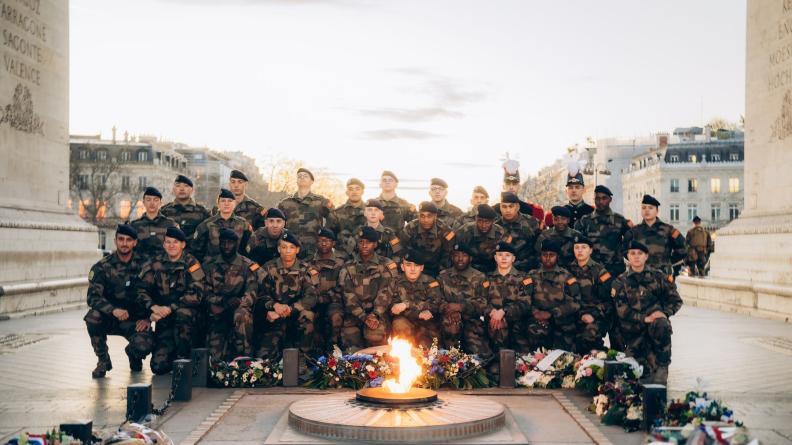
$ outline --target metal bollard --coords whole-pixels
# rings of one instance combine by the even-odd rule
[[[604,382],[612,382],[618,377],[628,370],[629,366],[628,364],[615,361],[606,360],[604,363]]]
[[[516,361],[515,351],[510,349],[501,349],[499,353],[499,388],[515,388],[515,359]]]
[[[60,424],[59,429],[60,432],[65,433],[80,441],[85,445],[90,445],[92,442],[92,420],[82,420],[80,421],[72,421]]]
[[[127,386],[127,400],[126,419],[131,421],[138,422],[142,420],[146,416],[151,413],[152,407],[152,384],[138,383]]]
[[[208,387],[209,366],[208,353],[208,348],[194,348],[192,351],[193,372],[192,387]]]
[[[647,433],[651,430],[654,420],[662,417],[665,413],[667,398],[667,389],[665,385],[657,384],[643,384],[643,398],[644,428]]]
[[[288,348],[283,350],[283,387],[296,387],[299,383],[299,350],[295,348]]]
[[[192,389],[192,361],[188,359],[178,359],[173,361],[173,365],[171,389],[173,393],[173,400],[178,401],[188,401],[191,399]]]

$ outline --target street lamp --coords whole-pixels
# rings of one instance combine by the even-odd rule
[[[607,163],[597,163],[593,165],[589,164],[583,171],[584,174],[589,175],[594,175],[595,179],[595,186],[599,185],[598,184],[598,178],[599,174],[610,176],[611,172],[607,166],[612,162],[612,159],[608,159]]]

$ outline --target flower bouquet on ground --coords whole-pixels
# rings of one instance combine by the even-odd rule
[[[435,389],[442,387],[450,387],[458,389],[465,389],[484,388],[492,386],[492,382],[488,377],[484,368],[485,364],[478,356],[465,353],[458,347],[453,347],[449,349],[438,348],[438,341],[435,337],[430,348],[426,349],[421,348],[423,355],[422,365],[424,372],[415,384],[421,387]]]
[[[614,382],[605,382],[598,387],[598,395],[594,397],[590,410],[600,417],[603,424],[623,426],[628,433],[639,429],[643,420],[643,414],[641,392],[640,386],[636,380],[626,380],[618,377]]]
[[[215,362],[210,360],[209,368],[210,382],[211,386],[240,388],[243,387],[271,387],[279,385],[282,381],[283,369],[283,364],[281,359],[278,363],[274,363],[267,359],[255,359],[248,357],[238,357],[228,362],[220,361]]]
[[[573,353],[558,349],[549,351],[541,348],[533,353],[518,355],[515,360],[516,374],[516,382],[518,386],[538,388],[574,388],[574,365],[577,358]]]
[[[305,383],[306,387],[319,389],[334,388],[347,388],[358,389],[368,386],[380,386],[383,380],[392,374],[393,362],[385,353],[381,352],[374,354],[343,354],[339,347],[335,345],[331,355],[319,357],[318,359],[306,358],[312,370],[312,377]]]
[[[595,395],[599,386],[604,380],[604,369],[606,360],[619,362],[628,366],[629,370],[626,376],[629,379],[637,379],[641,377],[643,373],[643,368],[634,358],[626,356],[623,352],[612,350],[606,351],[592,351],[591,354],[584,355],[574,366],[575,371],[574,384],[575,388],[589,395]]]

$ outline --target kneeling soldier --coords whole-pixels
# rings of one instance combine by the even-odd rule
[[[428,349],[431,345],[433,338],[438,338],[440,334],[437,317],[441,296],[438,282],[423,272],[426,260],[425,255],[415,251],[409,251],[402,260],[401,267],[402,272],[395,281],[395,289],[390,308],[392,318],[391,335],[411,339],[414,345],[421,345]]]
[[[343,304],[338,284],[340,271],[344,262],[334,248],[337,241],[337,236],[331,229],[321,228],[318,233],[317,242],[317,251],[313,257],[308,263],[310,274],[318,280],[317,292],[318,300],[316,311],[317,317],[314,342],[317,346],[326,350],[334,345],[340,345],[340,335],[343,322]]]
[[[514,248],[510,243],[500,242],[495,247],[494,261],[497,269],[487,275],[487,279],[483,284],[487,293],[487,306],[485,310],[485,316],[488,323],[488,332],[495,353],[501,349],[513,347],[521,351],[528,349],[519,343],[521,338],[517,334],[522,331],[521,320],[530,309],[530,289],[531,281],[525,274],[517,270],[513,265],[516,258]]]
[[[580,316],[578,321],[579,327],[576,352],[587,355],[593,349],[600,350],[604,349],[603,339],[610,328],[614,311],[613,302],[610,296],[612,277],[605,266],[591,259],[593,242],[581,234],[574,237],[574,252],[576,261],[570,265],[569,271],[575,277],[580,288],[581,300]]]

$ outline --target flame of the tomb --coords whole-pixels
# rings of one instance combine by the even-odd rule
[[[421,373],[421,368],[416,359],[412,355],[412,346],[408,340],[398,338],[388,339],[391,349],[389,353],[391,356],[397,358],[399,362],[399,369],[398,380],[394,379],[388,379],[383,382],[383,388],[389,392],[394,393],[405,393],[409,391],[415,381]]]

